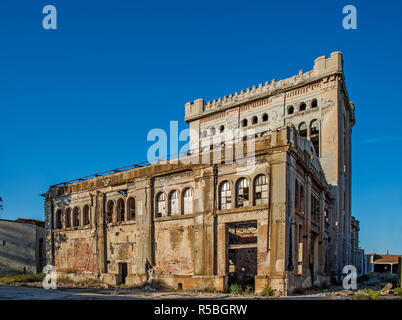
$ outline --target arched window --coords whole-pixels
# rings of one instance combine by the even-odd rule
[[[85,205],[83,209],[83,225],[89,225],[90,223],[90,209],[89,205]]]
[[[242,127],[246,127],[248,123],[247,119],[243,119],[241,123],[242,125]]]
[[[219,131],[220,129],[220,133],[223,133],[225,128],[224,125],[221,125]]]
[[[189,214],[193,213],[193,192],[192,188],[188,188],[184,190],[183,195],[183,200],[182,205],[183,209],[182,210],[183,214]]]
[[[62,210],[60,209],[59,208],[56,212],[56,229],[62,229]]]
[[[315,150],[318,157],[320,156],[319,149],[319,124],[318,120],[312,120],[310,124],[310,139],[313,144]]]
[[[176,190],[174,191],[172,191],[169,196],[169,210],[168,214],[171,215],[176,215],[179,213],[178,206],[179,204],[178,199],[179,201],[178,195],[178,191]]]
[[[288,115],[290,115],[294,113],[294,108],[291,104],[291,106],[288,106]]]
[[[307,137],[307,127],[305,122],[301,122],[303,123],[300,123],[299,128],[299,135],[302,137]]]
[[[127,220],[134,220],[136,218],[135,215],[135,199],[132,197],[130,197],[127,202],[127,210],[128,214],[127,216]]]
[[[125,204],[123,199],[121,197],[117,202],[117,221],[125,221]]]
[[[245,207],[249,206],[249,184],[247,179],[245,178],[241,178],[237,181],[236,186],[236,207],[238,208]]]
[[[230,182],[226,181],[225,181],[221,183],[219,190],[219,208],[220,210],[229,209],[231,208],[231,186]]]
[[[268,187],[267,176],[262,174],[256,177],[254,181],[254,204],[257,205],[263,205],[268,204]]]
[[[301,111],[305,111],[306,109],[306,103],[302,102],[300,105],[299,110]]]
[[[80,224],[80,209],[77,207],[76,206],[73,210],[73,226],[79,226]]]
[[[66,208],[65,213],[65,226],[66,228],[70,228],[71,226],[71,208]]]
[[[257,124],[258,122],[258,117],[256,116],[255,115],[252,119],[252,124]]]
[[[313,99],[311,103],[311,107],[314,108],[316,108],[318,106],[317,99]]]
[[[216,134],[216,130],[213,126],[210,130],[210,132],[212,136]]]
[[[165,204],[166,206],[165,198],[165,194],[163,193],[159,193],[156,198],[156,216],[159,217],[164,216],[166,215]]]
[[[268,121],[268,114],[266,113],[264,113],[262,117],[262,121],[264,122]]]
[[[106,207],[106,222],[109,223],[113,222],[113,216],[114,204],[113,200],[109,200]]]

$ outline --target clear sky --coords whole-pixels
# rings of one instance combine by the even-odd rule
[[[180,129],[184,129],[184,104],[201,97],[210,100],[274,79],[280,79],[297,74],[299,69],[312,70],[314,58],[339,50],[343,52],[346,81],[350,99],[355,102],[357,122],[353,130],[352,214],[361,221],[360,245],[368,251],[402,253],[402,173],[401,92],[402,6],[400,1],[230,1],[128,1],[26,0],[22,1],[2,0],[0,6],[0,193],[4,200],[4,210],[0,212],[0,217],[6,219],[25,218],[44,219],[42,194],[50,185],[98,172],[146,160],[147,151],[152,143],[147,141],[147,133],[154,128],[168,129],[170,120],[179,121]],[[56,5],[58,13],[58,30],[44,30],[42,26],[42,8],[48,4]],[[345,30],[342,26],[342,7],[349,3],[357,8],[357,30]]]

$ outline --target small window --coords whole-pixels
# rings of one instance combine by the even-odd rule
[[[291,104],[291,106],[288,106],[288,115],[290,115],[294,113],[294,108]]]
[[[248,123],[247,119],[243,119],[241,123],[242,125],[242,127],[246,127]]]
[[[268,114],[266,113],[264,113],[262,117],[262,121],[264,122],[268,121]]]
[[[268,189],[267,176],[262,174],[256,177],[254,181],[254,204],[257,205],[263,205],[268,204]]]
[[[178,210],[178,198],[179,200],[178,194],[178,190],[171,192],[169,198],[169,215],[177,215],[179,211]]]
[[[305,122],[302,122],[299,126],[299,135],[302,137],[307,137],[307,126]]]
[[[130,197],[127,202],[127,207],[128,214],[127,219],[130,220],[134,220],[136,218],[135,215],[135,199],[132,197]]]
[[[165,216],[166,212],[165,207],[166,203],[165,202],[165,194],[163,193],[159,193],[156,199],[157,199],[156,208],[156,216],[158,217]]]
[[[204,130],[202,132],[202,136],[204,139],[207,135],[207,132],[208,131]]]
[[[183,200],[182,204],[183,208],[183,214],[192,214],[193,212],[193,190],[190,188],[188,188],[184,190],[183,195]]]
[[[80,211],[78,207],[75,207],[73,210],[73,226],[80,226]]]
[[[300,105],[300,111],[305,111],[306,109],[306,103],[302,102]]]
[[[117,202],[117,221],[125,221],[125,203],[123,199],[121,197]]]
[[[252,119],[252,123],[253,125],[258,123],[258,117],[256,116],[255,115]]]
[[[222,133],[223,133],[225,128],[224,125],[221,125],[219,130],[221,134]]]
[[[316,108],[318,106],[317,99],[313,99],[311,103],[311,107],[314,108]]]
[[[71,208],[67,208],[65,212],[65,224],[66,228],[70,228],[71,226]]]
[[[90,223],[90,209],[89,205],[85,205],[83,209],[83,225],[89,225]]]
[[[113,222],[113,218],[114,202],[111,200],[109,200],[106,207],[106,222],[109,223]]]
[[[226,181],[225,181],[221,183],[219,190],[219,209],[222,210],[227,209],[231,209],[231,186],[230,182]]]
[[[237,181],[236,186],[236,207],[238,208],[245,207],[249,206],[249,184],[247,179],[245,178],[241,178]]]
[[[216,134],[216,130],[213,126],[210,130],[212,136],[214,136]]]

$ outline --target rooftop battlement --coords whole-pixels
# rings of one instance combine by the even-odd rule
[[[306,72],[300,70],[298,74],[288,78],[277,81],[274,78],[271,82],[267,81],[263,84],[261,83],[235,93],[206,102],[201,98],[185,104],[185,121],[188,123],[200,117],[203,117],[211,114],[217,111],[221,111],[246,102],[263,98],[282,91],[287,90],[319,80],[322,78],[331,74],[343,72],[343,59],[341,51],[336,51],[331,53],[330,57],[322,56],[315,59],[313,70]]]

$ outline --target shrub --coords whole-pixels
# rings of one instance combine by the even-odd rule
[[[381,292],[379,291],[369,289],[364,291],[368,294],[367,295],[369,300],[377,300],[381,294]]]
[[[242,292],[242,287],[241,285],[237,283],[234,283],[229,286],[229,292],[233,294],[241,294]]]
[[[400,295],[401,299],[402,297],[402,288],[398,288],[394,289],[394,291],[395,293]]]
[[[275,290],[270,287],[266,287],[262,290],[261,295],[262,296],[273,296],[275,292]]]

